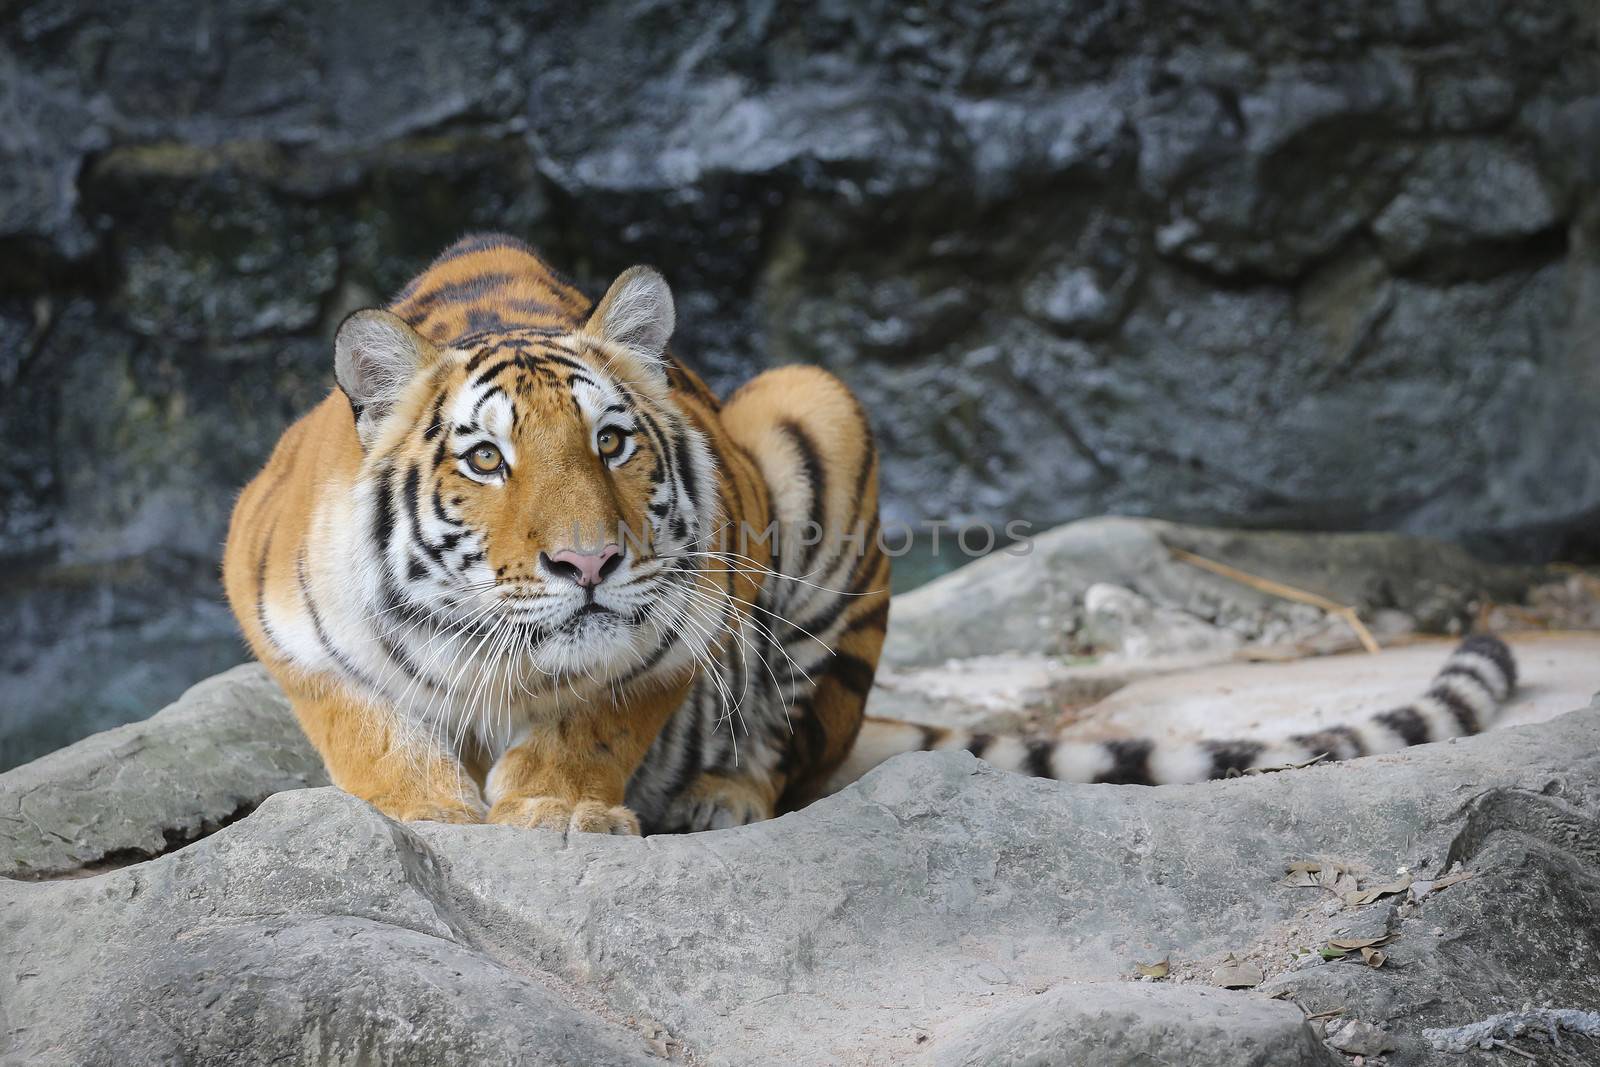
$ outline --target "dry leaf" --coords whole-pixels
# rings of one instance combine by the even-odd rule
[[[1439,877],[1433,880],[1433,892],[1446,887],[1475,877],[1476,872],[1468,871],[1459,871]]]
[[[1328,943],[1332,947],[1348,951],[1360,949],[1378,945],[1385,943],[1391,939],[1389,934],[1372,938],[1342,938],[1330,939]]]
[[[1317,883],[1339,896],[1348,891],[1353,891],[1358,888],[1357,879],[1342,866],[1337,864],[1323,864],[1317,872]]]
[[[1264,978],[1262,970],[1258,967],[1245,961],[1238,961],[1230,954],[1212,974],[1212,984],[1224,988],[1251,988],[1259,984]]]
[[[1347,905],[1354,907],[1362,906],[1374,902],[1384,896],[1404,892],[1412,885],[1412,879],[1410,875],[1405,875],[1395,881],[1356,892],[1344,895],[1342,898]]]
[[[1338,896],[1357,891],[1359,887],[1356,877],[1340,864],[1315,861],[1294,861],[1287,864],[1285,877],[1280,884],[1293,888],[1324,888]]]
[[[1342,899],[1348,894],[1355,893],[1359,888],[1358,881],[1355,876],[1341,869],[1336,872],[1325,871],[1320,875],[1323,886]]]
[[[1431,894],[1437,893],[1446,886],[1453,886],[1460,881],[1464,881],[1478,874],[1474,870],[1460,870],[1452,875],[1442,875],[1436,878],[1419,878],[1411,884],[1411,900],[1420,901]]]
[[[1411,899],[1417,902],[1421,901],[1431,894],[1456,883],[1475,877],[1476,872],[1466,871],[1458,871],[1429,880],[1418,880],[1411,886]]]
[[[1301,860],[1288,862],[1285,867],[1285,876],[1280,884],[1293,888],[1316,888],[1322,885],[1319,875],[1325,865],[1318,861]]]
[[[1393,934],[1370,938],[1339,938],[1331,939],[1318,951],[1324,960],[1335,960],[1344,958],[1355,952],[1359,952],[1363,961],[1369,966],[1376,968],[1381,967],[1387,960],[1386,954],[1378,950],[1377,946],[1385,944],[1393,939]]]
[[[1170,972],[1170,957],[1153,964],[1135,964],[1135,970],[1142,977],[1159,980],[1167,977]]]

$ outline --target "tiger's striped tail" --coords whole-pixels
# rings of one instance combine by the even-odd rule
[[[1126,738],[1097,742],[1065,741],[1046,736],[1011,736],[956,730],[886,719],[867,718],[849,758],[829,784],[837,789],[893,755],[911,751],[964,749],[1002,769],[1066,782],[1152,785],[1200,782],[1256,770],[1283,769],[1323,759],[1340,760],[1396,751],[1409,746],[1477,733],[1488,726],[1516,687],[1516,663],[1508,646],[1497,636],[1482,634],[1468,637],[1452,652],[1424,695],[1403,706],[1380,712],[1356,724],[1335,726],[1274,741],[1232,740],[1162,741],[1146,738]]]

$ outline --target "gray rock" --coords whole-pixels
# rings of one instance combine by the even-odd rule
[[[1359,1019],[1348,1019],[1329,1025],[1327,1033],[1328,1043],[1338,1050],[1352,1055],[1375,1056],[1394,1048],[1389,1036],[1380,1028]]]
[[[1482,1021],[1458,1027],[1424,1031],[1424,1037],[1439,1051],[1465,1052],[1473,1048],[1490,1048],[1516,1038],[1525,1037],[1535,1041],[1559,1042],[1564,1032],[1600,1040],[1600,1012],[1587,1012],[1579,1010],[1541,1008],[1498,1014]]]
[[[327,784],[323,763],[301,733],[280,690],[258,664],[242,666],[194,686],[180,700],[149,719],[108,730],[0,776],[0,877],[44,878],[120,866],[163,854],[243,817],[274,792]]]
[[[1162,637],[1142,630],[1139,641],[1183,644],[1190,636],[1217,649],[1232,646],[1234,637],[1259,642],[1289,640],[1324,630],[1322,613],[1175,559],[1173,547],[1355,607],[1368,619],[1385,610],[1402,611],[1424,630],[1450,630],[1470,621],[1473,606],[1484,599],[1516,601],[1541,572],[1537,569],[1485,565],[1461,550],[1424,539],[1385,534],[1315,534],[1233,531],[1123,518],[1101,518],[1067,524],[1034,537],[1029,544],[982,558],[894,600],[884,657],[893,666],[933,665],[948,659],[1000,653],[1063,654],[1094,634],[1081,632],[1085,621],[1084,599],[1090,587],[1101,583],[1122,587],[1188,624],[1181,639],[1169,626]],[[1108,610],[1099,621],[1101,630],[1112,628]],[[1102,631],[1101,640],[1115,644],[1121,637]]]
[[[711,1063],[879,1061],[1336,1064],[1297,1015],[1340,1008],[1393,1034],[1398,1064],[1446,1064],[1421,1031],[1480,1019],[1509,999],[1593,1004],[1600,982],[1576,961],[1592,953],[1600,872],[1600,760],[1592,744],[1600,705],[1548,723],[1348,764],[1188,787],[1063,786],[993,771],[961,752],[899,757],[835,796],[771,823],[692,836],[621,839],[482,826],[398,825],[335,789],[301,789],[270,796],[253,814],[171,854],[86,878],[0,883],[0,1060],[47,1064],[401,1062],[628,1063],[667,1053]],[[1321,915],[1320,892],[1282,885],[1285,861],[1319,856],[1367,873],[1461,865],[1476,873],[1396,915],[1384,969],[1347,961],[1294,970],[1295,948],[1351,924]],[[1186,984],[1230,955],[1255,962],[1268,976],[1263,992],[1233,993]],[[70,838],[82,811],[66,803],[30,811],[40,832]],[[1168,957],[1174,978],[1131,985],[1132,965]],[[150,770],[146,794],[173,788],[193,769]],[[1546,1061],[1577,1065],[1587,1053],[1568,1042]],[[26,768],[0,777],[8,797]]]
[[[1440,267],[1456,273],[1482,273],[1485,259],[1492,262],[1493,244],[1522,240],[1552,228],[1558,220],[1558,211],[1530,160],[1496,146],[1475,145],[1467,141],[1436,144],[1423,153],[1401,192],[1373,219],[1372,228],[1385,255],[1400,266],[1411,266],[1424,257],[1434,258]],[[1455,257],[1457,262],[1446,264],[1445,257]]]
[[[1054,263],[1026,284],[1022,294],[1023,304],[1030,315],[1069,332],[1087,332],[1114,324],[1125,308],[1128,294],[1136,278],[1135,270],[1131,265],[1108,277],[1089,266],[1078,265],[1070,261]]]
[[[940,1067],[1045,1067],[1066,1062],[1092,1064],[1237,1065],[1241,1067],[1342,1067],[1344,1061],[1317,1041],[1300,1010],[1289,1004],[1191,987],[1166,988],[1108,984],[1065,984],[1008,1009],[999,1009],[961,1029],[936,1048],[933,1062]]]
[[[106,146],[109,139],[103,126],[94,120],[91,108],[58,78],[32,76],[9,56],[0,52],[0,113],[6,120],[0,127],[0,238],[30,237],[52,243],[57,252],[72,258],[87,252],[93,243],[87,227],[78,213],[77,173],[85,156]]]
[[[199,342],[214,346],[316,331],[337,280],[339,253],[320,233],[327,221],[316,208],[221,169],[203,154],[164,149],[120,151],[103,160],[97,169],[100,195],[120,201],[141,197],[145,213],[119,219],[125,272],[114,308],[135,332],[162,343]],[[196,249],[189,231],[194,219],[203,219],[214,244]]]
[[[1110,658],[1136,661],[1168,657],[1193,657],[1200,662],[1228,660],[1241,643],[1238,635],[1208,623],[1187,612],[1161,606],[1130,590],[1108,583],[1096,583],[1085,590],[1083,603],[1084,619],[1080,637],[1092,648]]]

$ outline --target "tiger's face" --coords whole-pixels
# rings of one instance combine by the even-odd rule
[[[705,441],[672,402],[663,360],[674,317],[670,294],[658,274],[637,268],[618,280],[586,325],[576,330],[524,328],[477,334],[449,347],[436,347],[387,311],[358,312],[342,327],[336,344],[338,379],[352,402],[365,452],[359,483],[377,544],[366,583],[383,612],[418,618],[458,634],[481,635],[474,652],[489,658],[523,657],[544,676],[612,682],[646,667],[675,631],[706,625],[692,578],[715,521],[714,470]]]

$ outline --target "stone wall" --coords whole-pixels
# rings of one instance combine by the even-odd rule
[[[1600,499],[1600,18],[1588,0],[1187,4],[1075,3],[586,4],[66,1],[6,5],[0,24],[0,626],[0,676],[29,704],[61,697],[104,722],[159,702],[240,654],[215,593],[215,561],[231,499],[285,424],[328,386],[330,330],[347,309],[379,301],[460,232],[493,226],[530,238],[590,288],[637,260],[660,264],[680,293],[679,351],[724,388],[766,365],[802,359],[831,365],[868,399],[883,444],[888,508],[896,517],[1066,519],[1113,510],[1229,524],[1408,529],[1523,558],[1595,550]]]

